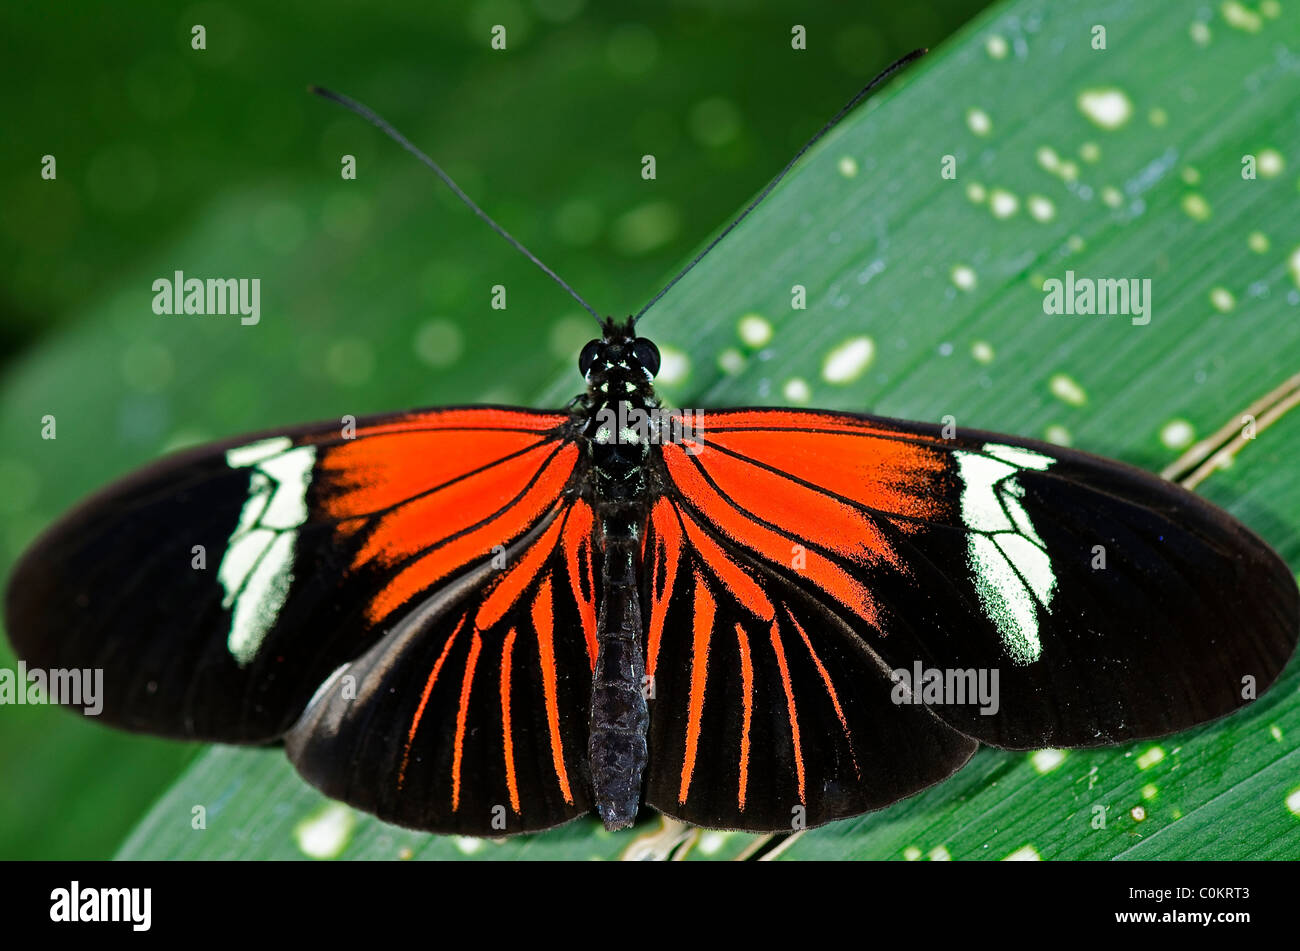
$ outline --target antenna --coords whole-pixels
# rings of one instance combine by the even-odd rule
[[[601,318],[595,309],[590,305],[568,284],[494,220],[471,199],[464,192],[442,168],[379,115],[364,105],[346,96],[315,85],[308,85],[308,91],[338,104],[370,122],[413,155],[436,174],[450,190],[478,216],[567,292],[599,322]]]
[[[792,168],[813,146],[836,126],[855,106],[877,87],[897,72],[927,53],[927,49],[918,49],[904,56],[887,67],[869,82],[804,145],[784,167],[726,228],[722,231],[674,277],[632,318],[633,325],[732,231],[765,199]]]

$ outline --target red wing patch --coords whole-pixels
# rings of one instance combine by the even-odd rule
[[[313,495],[323,517],[335,521],[339,535],[360,539],[351,568],[387,572],[387,580],[365,611],[372,624],[381,622],[414,598],[475,562],[484,562],[521,536],[553,510],[573,475],[578,456],[577,446],[559,437],[563,416],[495,410],[460,410],[412,416],[409,420],[358,430],[356,438],[320,449]]]
[[[884,626],[876,599],[860,579],[863,573],[881,565],[906,575],[907,558],[890,539],[890,533],[911,533],[934,520],[948,517],[951,506],[935,486],[946,479],[951,464],[946,451],[918,435],[907,436],[867,421],[816,413],[738,410],[708,413],[695,443],[664,446],[664,462],[677,492],[701,518],[730,541],[778,567],[803,575],[841,607],[879,630]]]

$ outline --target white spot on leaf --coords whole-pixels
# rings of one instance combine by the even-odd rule
[[[991,120],[987,113],[980,109],[976,108],[972,108],[967,110],[966,117],[967,124],[972,133],[982,137],[988,135],[992,130],[992,125]]]
[[[1066,755],[1064,751],[1055,749],[1043,749],[1032,754],[1031,760],[1036,771],[1040,774],[1045,774],[1054,770],[1064,762]]]
[[[1265,178],[1273,178],[1280,174],[1285,169],[1285,161],[1282,155],[1277,150],[1269,148],[1261,151],[1258,156],[1258,173]]]
[[[1049,388],[1053,395],[1067,404],[1074,406],[1083,406],[1087,401],[1087,394],[1079,384],[1073,378],[1063,373],[1053,375],[1049,382]]]
[[[657,382],[671,385],[679,383],[685,380],[689,374],[690,365],[688,356],[682,351],[670,346],[660,346],[661,364],[656,378]]]
[[[811,391],[807,382],[799,377],[792,377],[783,384],[783,394],[786,400],[793,403],[808,403],[811,399]]]
[[[1012,193],[1004,189],[996,188],[990,194],[990,210],[996,218],[1004,219],[1013,216],[1019,209],[1019,199]]]
[[[1222,4],[1220,10],[1225,21],[1231,27],[1247,32],[1255,33],[1261,30],[1263,24],[1261,16],[1235,0],[1230,0]]]
[[[756,349],[764,346],[771,341],[773,334],[773,329],[769,321],[757,313],[750,313],[741,317],[738,326],[738,333],[742,341],[748,346]]]
[[[1163,445],[1171,449],[1182,449],[1191,444],[1195,436],[1195,432],[1192,426],[1188,421],[1181,419],[1173,419],[1164,424],[1160,432],[1160,439]]]
[[[733,348],[727,348],[718,355],[718,365],[721,370],[729,375],[735,375],[741,372],[746,364],[746,359],[741,352]]]
[[[343,852],[350,840],[356,824],[356,816],[352,809],[340,803],[329,803],[302,820],[294,827],[293,835],[298,848],[309,857],[317,859],[335,859]]]
[[[1039,861],[1042,859],[1032,844],[1028,844],[1006,856],[1005,861]]]
[[[1153,746],[1138,756],[1137,761],[1138,768],[1144,770],[1162,761],[1165,756],[1164,750],[1158,746]]]
[[[1118,129],[1130,119],[1133,111],[1132,102],[1123,91],[1115,87],[1088,89],[1078,95],[1077,106],[1085,116],[1101,128],[1108,130]]]
[[[977,277],[975,271],[967,265],[956,265],[951,272],[951,278],[954,285],[958,288],[964,291],[969,291],[975,288],[977,284]]]
[[[841,384],[847,383],[859,377],[870,365],[874,357],[875,347],[873,340],[865,335],[849,339],[828,353],[823,363],[822,373],[823,379],[830,383]]]
[[[1209,204],[1201,194],[1193,192],[1182,197],[1181,206],[1184,212],[1194,220],[1201,221],[1208,220],[1211,216],[1212,212]]]
[[[1046,440],[1056,445],[1067,446],[1072,445],[1072,438],[1071,434],[1067,428],[1058,424],[1053,424],[1046,427],[1044,435]]]
[[[1027,201],[1027,207],[1030,214],[1034,219],[1040,222],[1047,222],[1054,218],[1056,213],[1055,207],[1051,200],[1041,195],[1030,195]]]

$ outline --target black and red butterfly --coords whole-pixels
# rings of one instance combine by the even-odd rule
[[[1171,733],[1236,711],[1247,676],[1262,689],[1279,676],[1300,634],[1300,600],[1292,573],[1268,545],[1229,515],[1176,485],[1122,463],[1016,437],[823,410],[729,409],[665,416],[652,389],[660,354],[634,323],[609,320],[578,356],[587,391],[561,411],[482,406],[433,409],[254,435],[170,457],[93,497],[50,529],[18,564],[7,591],[6,624],[18,654],[34,667],[104,669],[103,720],[126,729],[225,743],[283,742],[298,771],[327,794],[399,824],[439,832],[496,835],[544,829],[596,810],[610,829],[630,825],[642,804],[701,826],[770,831],[811,826],[884,806],[948,777],[983,743],[1014,749],[1097,746]],[[894,672],[917,669],[998,673],[996,706],[924,703]],[[192,569],[196,545],[215,556],[209,571]]]

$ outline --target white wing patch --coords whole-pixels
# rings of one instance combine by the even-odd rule
[[[969,532],[968,561],[983,609],[996,626],[1015,663],[1026,664],[1037,660],[1041,653],[1037,609],[1039,603],[1050,613],[1056,581],[1049,554],[1020,501],[1025,491],[1015,478],[1022,469],[1046,470],[1054,460],[1048,456],[1018,447],[989,443],[982,446],[984,454],[962,451],[955,453],[963,486],[961,496],[961,515]]]
[[[289,437],[277,437],[227,451],[226,462],[232,468],[251,468],[248,495],[217,572],[225,593],[222,607],[234,609],[227,644],[229,652],[241,666],[250,663],[284,604],[292,581],[293,557],[297,531],[308,518],[306,495],[315,458],[314,446],[293,448]]]

